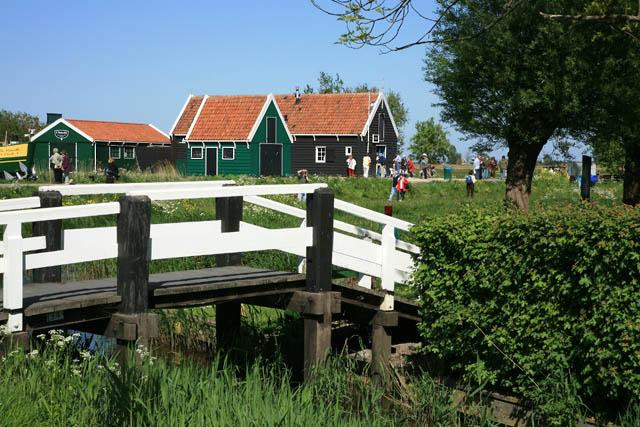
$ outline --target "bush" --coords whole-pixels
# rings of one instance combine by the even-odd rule
[[[585,205],[539,212],[531,215],[469,211],[443,218],[429,219],[413,229],[422,249],[413,281],[423,305],[420,329],[425,351],[439,358],[448,371],[468,380],[472,377],[534,401],[550,416],[577,411],[583,404],[567,398],[564,390],[572,390],[592,409],[620,411],[640,395],[640,210],[601,207]]]

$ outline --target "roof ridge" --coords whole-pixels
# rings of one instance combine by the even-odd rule
[[[136,122],[127,122],[117,121],[97,120],[83,119],[69,118],[65,118],[65,120],[70,121],[81,121],[86,122],[103,123],[124,124],[146,125],[151,125],[150,123]]]

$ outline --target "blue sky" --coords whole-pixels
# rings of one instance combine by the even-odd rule
[[[363,82],[399,91],[409,110],[410,120],[404,130],[408,138],[413,135],[415,121],[438,116],[438,111],[430,105],[438,100],[423,79],[422,64],[425,51],[420,47],[381,56],[377,48],[351,49],[334,43],[344,31],[343,24],[318,10],[307,0],[168,1],[118,0],[102,1],[68,0],[64,1],[4,0],[0,34],[3,44],[0,72],[0,109],[25,111],[43,118],[47,112],[60,112],[66,117],[87,119],[150,122],[168,132],[188,94],[243,94],[292,92],[296,85],[316,84],[319,72],[339,73],[348,86]],[[425,22],[412,18],[404,29],[407,38],[424,29]],[[452,131],[449,136],[464,155],[469,144]],[[423,13],[431,13],[434,2],[425,0]]]

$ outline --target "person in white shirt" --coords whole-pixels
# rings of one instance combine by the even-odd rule
[[[62,183],[62,165],[63,157],[59,153],[58,148],[53,148],[53,154],[49,157],[49,162],[52,174],[53,181],[56,183]]]
[[[480,172],[481,166],[481,161],[479,155],[476,154],[476,156],[473,162],[473,167],[475,175],[477,179],[481,179],[481,174],[480,176],[481,170]]]
[[[369,175],[369,171],[371,162],[371,158],[367,152],[363,158],[363,163],[362,161],[363,167],[363,175],[366,179]]]
[[[350,155],[347,160],[348,170],[348,177],[355,177],[355,172],[357,161],[352,157],[354,156]]]

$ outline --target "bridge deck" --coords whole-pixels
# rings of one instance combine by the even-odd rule
[[[302,274],[253,268],[244,266],[228,266],[208,269],[172,272],[151,274],[149,278],[149,308],[171,308],[200,306],[229,301],[242,301],[253,304],[285,308],[287,297],[297,290],[304,290],[306,276]],[[59,324],[68,324],[108,317],[115,309],[120,300],[116,290],[116,278],[101,279],[60,283],[32,283],[24,286],[24,313],[29,329],[48,326],[57,319]],[[342,293],[343,314],[349,318],[349,309],[354,312],[371,312],[376,310],[385,294],[381,291],[369,290],[361,287],[333,283],[333,290]],[[417,304],[397,297],[396,308],[400,317],[413,322],[418,321]],[[6,313],[0,313],[0,321],[6,320]],[[64,312],[64,318],[54,315]]]

